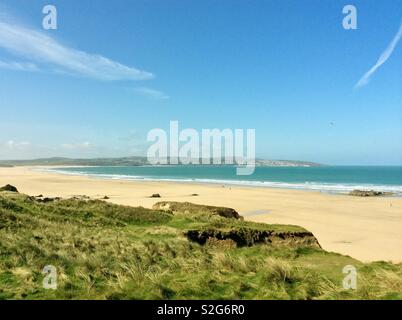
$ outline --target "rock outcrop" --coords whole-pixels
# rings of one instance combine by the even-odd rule
[[[156,203],[153,207],[154,210],[161,210],[170,212],[175,213],[193,213],[208,214],[217,215],[226,218],[238,219],[242,220],[243,219],[236,210],[232,209],[233,208],[221,207],[210,206],[204,205],[200,205],[187,202],[176,202],[165,201]]]
[[[350,192],[349,195],[354,196],[365,197],[384,196],[388,196],[393,194],[390,192],[384,192],[372,190],[354,190]]]
[[[14,192],[18,193],[18,191],[16,187],[9,184],[6,185],[0,188],[0,191],[5,191]]]
[[[314,235],[308,231],[295,231],[281,232],[270,230],[261,230],[244,227],[237,227],[239,228],[223,229],[214,229],[194,230],[190,230],[185,234],[189,240],[196,242],[203,245],[212,239],[219,241],[224,241],[231,240],[239,247],[248,246],[252,246],[256,244],[273,244],[271,243],[279,244],[279,243],[291,245],[301,245],[319,248],[321,247]]]

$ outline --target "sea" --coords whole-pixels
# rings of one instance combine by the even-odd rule
[[[306,167],[256,167],[253,175],[244,176],[236,175],[236,166],[202,166],[186,165],[174,166],[166,165],[164,166],[108,166],[86,167],[73,167],[53,168],[49,170],[64,174],[88,176],[103,179],[161,181],[204,183],[226,185],[308,190],[332,193],[347,193],[355,189],[364,190],[372,190],[390,192],[397,196],[402,196],[402,166],[328,166]]]

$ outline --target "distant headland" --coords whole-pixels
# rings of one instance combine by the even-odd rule
[[[131,157],[107,158],[90,158],[86,159],[59,157],[44,158],[25,160],[0,160],[0,167],[15,166],[140,166],[151,165],[146,157],[140,156],[129,156]],[[258,167],[312,167],[323,166],[323,164],[306,161],[284,160],[276,160],[256,159],[254,164]],[[222,160],[222,164],[225,165],[224,160]],[[178,165],[184,165],[183,163]]]

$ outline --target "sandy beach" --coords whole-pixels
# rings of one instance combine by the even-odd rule
[[[231,207],[235,209],[249,221],[300,225],[314,233],[322,247],[326,250],[348,255],[365,262],[381,260],[396,262],[402,262],[402,199],[393,197],[376,197],[364,198],[307,191],[246,187],[183,183],[134,181],[109,180],[59,174],[40,171],[38,167],[14,167],[12,168],[0,168],[0,185],[11,184],[16,186],[20,192],[33,195],[70,197],[76,195],[86,195],[94,198],[109,197],[108,201],[118,204],[149,207],[159,201],[186,201],[195,203]],[[153,193],[159,193],[162,198],[148,198]]]

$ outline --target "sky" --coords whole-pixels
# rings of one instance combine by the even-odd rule
[[[402,165],[402,40],[402,2],[398,0],[374,1],[303,0],[269,1],[209,0],[197,1],[157,0],[78,1],[56,0],[48,1],[0,0],[0,159],[25,159],[58,156],[86,158],[145,155],[149,144],[146,139],[148,131],[155,128],[169,129],[169,121],[178,120],[180,129],[256,129],[256,154],[258,158],[314,161],[333,165]],[[57,30],[47,30],[42,27],[43,7],[50,4],[57,8]],[[343,6],[353,4],[357,10],[357,30],[343,29]]]

